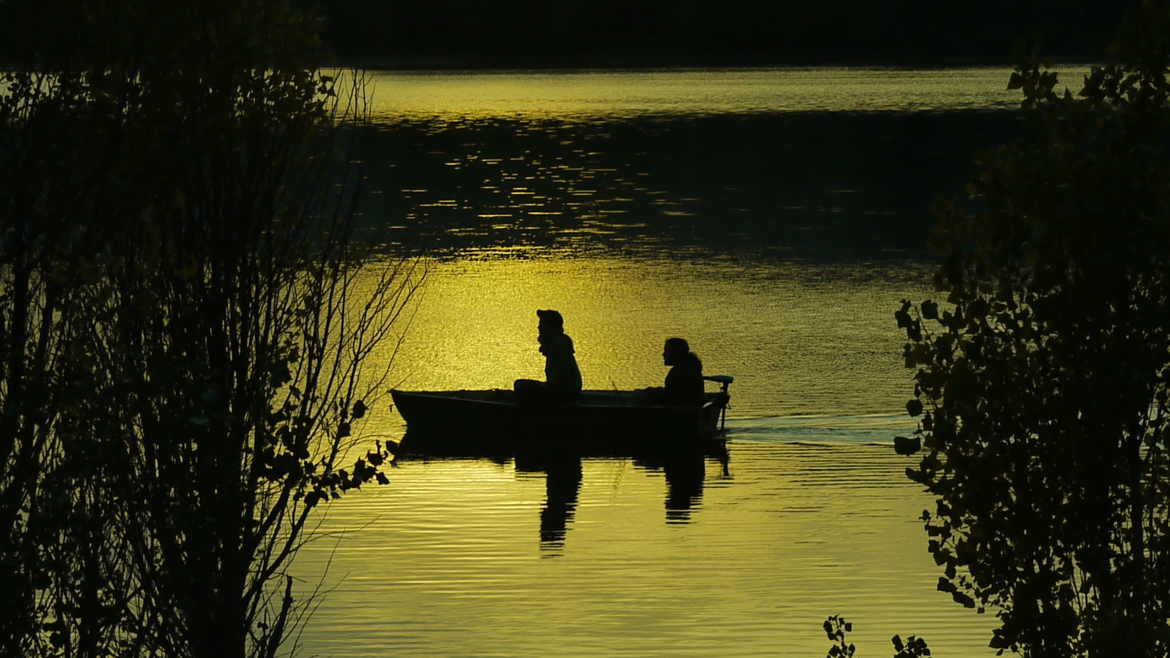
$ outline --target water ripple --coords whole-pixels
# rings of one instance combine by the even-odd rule
[[[733,430],[728,465],[705,459],[699,479],[681,484],[673,471],[624,459],[583,459],[576,494],[559,492],[562,534],[556,542],[546,541],[550,488],[545,474],[477,460],[406,461],[392,484],[331,505],[330,530],[354,530],[338,548],[327,581],[337,585],[319,610],[305,638],[308,653],[335,656],[386,655],[568,655],[821,655],[827,648],[819,625],[828,614],[842,614],[855,623],[854,641],[869,653],[885,653],[892,634],[923,634],[939,656],[985,656],[991,619],[969,614],[935,591],[936,569],[925,550],[925,539],[916,517],[930,501],[900,473],[908,463],[887,447],[856,442],[806,443],[737,438]],[[320,572],[333,548],[328,542],[307,547],[298,566],[307,581]],[[670,510],[672,486],[688,491],[686,510]]]

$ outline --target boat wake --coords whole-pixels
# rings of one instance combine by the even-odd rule
[[[894,435],[905,435],[915,430],[915,421],[904,414],[876,414],[848,416],[785,416],[746,418],[727,418],[727,439],[734,441],[778,442],[815,445],[824,444],[859,444],[892,445]]]

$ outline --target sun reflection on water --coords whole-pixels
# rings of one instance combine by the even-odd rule
[[[733,375],[731,418],[809,415],[897,414],[907,398],[900,339],[893,329],[892,313],[901,298],[928,296],[927,266],[899,262],[842,264],[742,263],[734,260],[682,261],[636,261],[596,258],[526,259],[489,259],[433,263],[423,298],[396,359],[391,385],[409,390],[510,388],[516,377],[543,378],[543,360],[536,346],[536,309],[554,308],[564,315],[566,332],[573,338],[586,389],[629,389],[661,385],[667,369],[661,362],[662,342],[669,336],[684,336],[703,360],[705,373]]]

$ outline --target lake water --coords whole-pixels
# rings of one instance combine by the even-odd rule
[[[928,298],[931,265],[924,247],[934,199],[959,193],[977,150],[1019,133],[1005,70],[755,69],[709,71],[372,73],[377,131],[362,145],[369,186],[363,234],[389,254],[424,254],[431,265],[425,295],[394,361],[392,385],[406,389],[507,388],[516,377],[541,377],[534,309],[561,310],[588,388],[635,388],[662,382],[661,341],[672,334],[687,337],[709,374],[734,374],[727,457],[666,464],[619,458],[592,458],[555,465],[484,459],[403,459],[387,485],[332,503],[318,539],[303,549],[295,570],[309,588],[322,581],[328,590],[301,639],[306,655],[647,656],[825,655],[824,618],[839,613],[854,623],[860,656],[892,655],[890,635],[923,634],[938,656],[984,656],[994,619],[960,608],[934,589],[938,576],[917,517],[934,503],[902,474],[912,462],[892,453],[892,436],[913,429],[903,409],[912,389],[892,315],[901,298]],[[383,403],[362,430],[371,438],[403,436],[402,420]]]

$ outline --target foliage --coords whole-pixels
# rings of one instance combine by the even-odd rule
[[[852,624],[848,622],[842,617],[833,615],[827,618],[823,625],[827,638],[833,643],[827,654],[827,658],[851,658],[855,652],[855,645],[847,642],[846,634],[852,631]]]
[[[906,336],[905,365],[915,370],[915,395],[906,410],[920,421],[915,436],[896,439],[899,452],[926,451],[909,476],[937,497],[937,509],[923,514],[931,554],[944,571],[937,587],[965,607],[994,610],[1000,619],[991,646],[1036,656],[1111,655],[1160,656],[1170,652],[1170,527],[1167,441],[1170,385],[1170,87],[1170,9],[1148,1],[1123,30],[1106,66],[1092,69],[1079,96],[1056,93],[1057,75],[1035,63],[1020,66],[1008,86],[1022,91],[1032,137],[987,153],[969,190],[977,208],[944,207],[939,238],[945,257],[935,279],[947,302],[904,303],[895,316]]]
[[[344,86],[310,66],[315,39],[311,21],[282,0],[201,1],[177,4],[162,17],[139,3],[54,3],[53,26],[33,2],[4,5],[31,36],[21,70],[3,74],[0,102],[0,173],[7,176],[0,207],[0,568],[0,653],[7,655],[269,656],[295,648],[286,643],[309,609],[287,573],[315,508],[369,482],[385,483],[394,444],[361,442],[361,426],[375,408],[392,353],[381,352],[421,280],[411,261],[375,263],[353,238],[353,199],[361,190],[360,171],[338,172],[350,147],[339,140],[360,134],[364,95],[360,80]],[[138,39],[100,41],[122,24],[145,26]],[[76,29],[76,41],[55,39],[59,25]]]
[[[826,655],[826,658],[850,658],[856,654],[856,645],[847,641],[847,633],[852,632],[852,624],[842,617],[834,615],[827,618],[823,625],[823,629],[828,639],[833,643]],[[915,636],[909,636],[905,642],[899,635],[895,635],[890,639],[896,652],[894,658],[919,658],[928,657],[932,655],[925,640]]]
[[[61,410],[74,407],[83,391],[71,377],[73,365],[82,357],[71,349],[69,333],[85,321],[77,303],[89,271],[82,255],[93,251],[102,239],[96,225],[74,222],[71,213],[87,214],[99,192],[98,173],[103,163],[93,152],[72,148],[90,138],[101,117],[83,106],[70,79],[26,74],[5,75],[5,93],[0,100],[0,172],[6,183],[0,195],[0,406],[0,609],[0,653],[10,655],[34,654],[47,643],[61,643],[60,607],[53,602],[67,589],[78,596],[77,609],[95,620],[78,641],[82,648],[92,648],[101,634],[115,629],[95,607],[110,592],[127,590],[126,583],[113,575],[93,577],[103,559],[118,560],[118,554],[106,551],[108,509],[94,497],[94,486],[100,480],[101,466],[90,450],[66,455],[56,428]],[[88,474],[78,467],[88,459]],[[63,570],[75,580],[60,578]]]
[[[900,636],[896,635],[890,638],[896,652],[894,658],[919,658],[933,656],[926,642],[923,638],[911,635],[904,642]]]

